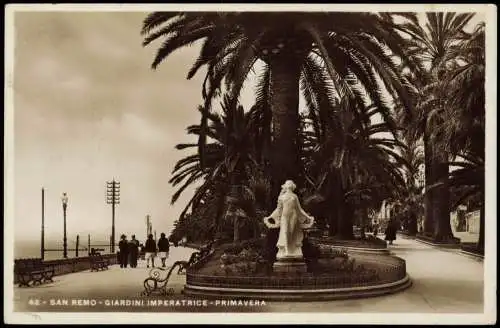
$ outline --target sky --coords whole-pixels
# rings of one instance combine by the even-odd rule
[[[168,182],[175,162],[189,153],[173,149],[177,143],[195,141],[186,135],[185,128],[200,121],[197,107],[201,102],[202,71],[191,80],[186,80],[187,72],[198,54],[199,43],[175,52],[154,72],[150,67],[157,45],[142,48],[141,23],[147,13],[125,12],[17,12],[14,17],[15,35],[14,44],[14,193],[15,239],[39,239],[41,220],[41,189],[45,187],[45,225],[47,238],[61,238],[63,229],[63,214],[60,195],[65,191],[69,197],[67,220],[68,239],[73,240],[77,233],[84,236],[89,233],[96,238],[107,238],[111,233],[111,207],[105,203],[106,182],[115,179],[121,182],[121,202],[116,209],[116,233],[135,234],[142,240],[146,232],[145,215],[151,214],[154,230],[168,234],[194,189],[187,190],[174,206],[169,203],[175,189]],[[254,74],[244,88],[241,98],[243,105],[249,107],[252,103]]]

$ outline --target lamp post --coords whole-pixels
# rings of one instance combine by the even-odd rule
[[[68,201],[68,197],[66,193],[63,193],[61,198],[62,202],[63,211],[64,225],[63,245],[63,257],[66,258],[67,258],[67,236],[66,217],[66,213]]]

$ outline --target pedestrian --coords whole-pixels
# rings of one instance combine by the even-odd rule
[[[128,263],[128,242],[125,234],[121,235],[121,239],[118,246],[119,246],[119,250],[120,266],[122,268],[126,268]]]
[[[390,220],[385,231],[385,240],[389,241],[389,244],[392,245],[394,240],[396,239],[397,224],[395,220]]]
[[[133,268],[135,268],[137,267],[137,263],[139,251],[139,241],[135,239],[135,235],[132,235],[132,239],[130,240],[128,245],[129,253],[130,266]]]
[[[149,263],[151,259],[152,268],[153,266],[154,268],[154,258],[156,254],[156,244],[153,238],[153,234],[149,234],[145,244],[144,251],[145,249],[145,257],[147,265],[147,268],[149,268]]]
[[[373,235],[376,237],[378,233],[378,230],[379,226],[377,220],[375,220],[373,224]]]
[[[165,233],[161,232],[160,238],[158,242],[158,248],[159,256],[161,260],[162,264],[162,268],[166,266],[165,262],[169,255],[169,241],[166,237]]]

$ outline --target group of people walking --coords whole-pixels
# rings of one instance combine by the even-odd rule
[[[131,268],[136,268],[140,253],[144,253],[147,266],[149,268],[150,264],[155,268],[154,259],[157,255],[160,257],[162,263],[162,267],[166,267],[166,259],[168,258],[170,245],[167,236],[162,232],[157,244],[152,234],[149,235],[144,245],[140,244],[134,235],[131,236],[132,240],[127,240],[127,236],[123,234],[118,245],[119,249],[118,257],[121,268],[127,268],[128,264]]]

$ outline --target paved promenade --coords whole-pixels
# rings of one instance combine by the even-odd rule
[[[414,283],[410,288],[400,293],[372,298],[321,302],[296,303],[290,302],[268,302],[265,308],[258,311],[273,312],[312,312],[345,313],[361,312],[366,313],[384,312],[397,313],[483,313],[483,262],[457,253],[455,250],[443,250],[399,236],[394,245],[388,246],[394,254],[406,260],[407,271]],[[103,298],[114,299],[135,297],[145,299],[139,295],[143,290],[143,281],[148,275],[149,270],[141,260],[138,268],[120,269],[117,265],[110,267],[109,271],[97,272],[87,271],[55,277],[54,283],[32,288],[14,288],[15,311],[27,311],[29,298],[42,299],[48,303],[50,299],[56,300],[67,298]],[[194,250],[180,247],[172,247],[168,267],[177,259],[187,259]],[[178,292],[182,289],[186,276],[178,276],[174,274],[169,284]],[[137,307],[134,311],[172,311],[171,308],[146,309]],[[116,309],[97,308],[93,311],[116,311]],[[57,307],[48,308],[43,311],[56,311]],[[89,311],[89,308],[82,308],[81,311]]]

